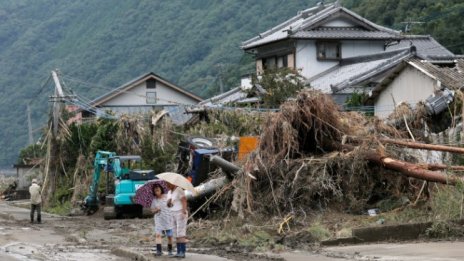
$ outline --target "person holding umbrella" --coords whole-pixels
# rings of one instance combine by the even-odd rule
[[[195,189],[191,183],[183,176],[179,174],[170,172],[167,172],[156,175],[159,179],[164,180],[167,184],[168,189],[169,187],[168,198],[168,207],[170,207],[173,216],[174,224],[173,234],[176,237],[177,253],[174,257],[185,258],[186,248],[186,234],[188,215],[187,200],[184,189],[191,191],[195,196],[196,192]]]
[[[186,248],[186,234],[188,215],[187,205],[187,201],[185,195],[184,189],[173,184],[168,182],[167,185],[169,189],[167,206],[170,207],[173,218],[174,224],[174,234],[176,237],[177,254],[174,257],[185,258]]]
[[[164,188],[159,184],[157,183],[153,185],[153,194],[154,196],[151,205],[151,210],[154,215],[155,233],[156,251],[155,256],[162,256],[162,235],[166,235],[168,242],[168,255],[171,256],[173,255],[172,251],[173,223],[173,217],[171,211],[167,205],[168,201]]]
[[[146,182],[146,183],[136,189],[136,192],[133,198],[134,203],[141,205],[144,208],[150,208],[154,215],[154,224],[156,247],[155,245],[156,251],[155,256],[159,256],[162,255],[162,249],[161,245],[162,241],[162,234],[166,235],[168,239],[168,251],[171,256],[172,254],[172,240],[174,224],[170,208],[167,207],[167,194],[168,190],[167,183],[163,180],[157,178]]]

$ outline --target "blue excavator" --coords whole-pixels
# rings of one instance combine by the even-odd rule
[[[133,199],[137,189],[149,180],[157,179],[153,170],[141,170],[141,156],[119,156],[114,152],[99,150],[95,156],[93,177],[89,192],[85,198],[81,205],[82,210],[88,215],[95,213],[99,208],[103,197],[99,191],[101,176],[105,174],[106,186],[104,199],[104,219],[109,219],[120,218],[127,215],[135,215],[143,217],[152,215],[149,209],[144,209],[141,205],[133,203]],[[189,193],[187,197],[189,201],[193,201],[197,198],[213,192],[233,178],[233,173],[237,172],[239,168],[223,158],[213,155],[222,154],[224,157],[234,152],[230,150],[219,151],[218,149],[202,149],[197,146],[188,148],[180,145],[179,148],[183,154],[180,155],[180,166],[188,160],[185,155],[190,155],[192,150],[194,155],[190,172],[186,173],[179,171],[179,173],[191,178],[193,186],[196,186],[199,193],[195,196]],[[209,177],[209,173],[215,169],[215,166],[222,168],[227,176],[204,183]]]
[[[141,156],[119,156],[114,152],[98,150],[95,156],[93,177],[88,196],[83,200],[82,209],[89,215],[95,213],[99,208],[101,202],[100,198],[99,187],[100,181],[102,174],[106,175],[105,179],[106,181],[104,218],[107,219],[119,218],[126,214],[135,214],[142,217],[149,210],[144,210],[142,206],[133,203],[132,199],[137,189],[149,180],[156,178],[153,170],[140,170]]]

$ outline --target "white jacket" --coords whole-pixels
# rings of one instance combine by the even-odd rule
[[[40,186],[35,183],[34,183],[29,187],[29,191],[31,196],[31,204],[40,204],[42,200],[41,199],[41,192],[40,194],[41,189]]]

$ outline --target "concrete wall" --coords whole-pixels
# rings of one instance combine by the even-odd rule
[[[424,100],[434,93],[439,88],[436,81],[426,75],[418,70],[408,65],[380,94],[375,103],[375,115],[381,118],[385,118],[394,111],[395,105],[401,102],[406,102],[414,107],[417,102]]]
[[[17,179],[18,185],[17,189],[19,190],[28,189],[31,184],[31,180],[34,178],[37,178],[41,184],[43,181],[41,178],[41,172],[39,167],[32,168],[34,167],[30,166],[15,166],[17,169]]]

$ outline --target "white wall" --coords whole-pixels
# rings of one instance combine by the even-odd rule
[[[166,86],[160,82],[156,81],[156,88],[152,89],[146,89],[146,83],[144,82],[124,93],[122,93],[101,105],[105,107],[109,106],[126,105],[153,105],[151,104],[147,104],[146,99],[146,92],[156,92],[157,101],[155,105],[179,104],[197,104],[198,102],[190,97],[171,88]]]
[[[317,60],[316,41],[314,40],[300,40],[297,42],[296,55],[296,68],[301,69],[301,73],[305,78],[310,78],[335,66],[339,63],[338,61],[324,60]],[[375,54],[384,51],[384,41],[361,41],[345,40],[341,42],[341,51],[342,59],[365,55]]]
[[[384,52],[384,41],[364,41],[344,40],[346,41],[342,41],[342,58],[345,58],[344,59],[358,56],[363,55],[367,55],[379,53]]]
[[[328,22],[323,25],[325,27],[351,27],[356,25],[351,21],[345,18],[339,18]]]
[[[314,40],[298,40],[296,47],[296,69],[301,70],[301,75],[307,78],[310,78],[318,74],[323,72],[328,69],[338,64],[338,61],[319,61],[317,58],[316,44]]]
[[[388,87],[381,92],[375,103],[375,115],[381,118],[385,118],[393,112],[395,104],[399,104],[401,102],[406,102],[413,107],[420,101],[424,100],[434,93],[434,91],[439,89],[435,80],[432,79],[416,69],[410,66],[408,66],[390,83]]]

